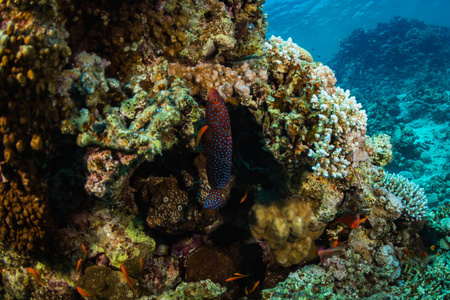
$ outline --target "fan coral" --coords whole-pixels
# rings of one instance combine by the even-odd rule
[[[316,174],[336,178],[345,177],[347,174],[347,167],[352,163],[347,157],[357,152],[359,146],[359,142],[365,133],[367,119],[365,111],[361,110],[361,105],[357,103],[354,97],[350,97],[350,92],[337,87],[335,95],[330,95],[323,89],[319,96],[313,95],[311,101],[314,111],[312,115],[317,116],[319,120],[318,124],[312,128],[312,133],[315,138],[314,147],[310,148],[308,155],[312,159],[314,166],[312,168]]]
[[[423,189],[406,178],[400,175],[396,174],[391,174],[386,172],[385,176],[382,182],[375,184],[378,186],[382,187],[386,189],[391,193],[401,199],[403,206],[403,216],[410,221],[419,221],[425,218],[428,207],[427,199]]]

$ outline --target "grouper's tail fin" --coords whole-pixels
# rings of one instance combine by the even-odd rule
[[[211,189],[211,190],[204,204],[204,208],[209,209],[214,209],[218,207],[222,204],[222,195],[220,189]]]

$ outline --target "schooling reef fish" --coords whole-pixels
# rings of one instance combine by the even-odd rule
[[[211,190],[204,204],[205,209],[212,209],[219,207],[222,202],[221,189],[227,185],[231,174],[232,150],[232,139],[230,121],[227,109],[224,100],[214,88],[209,91],[205,112],[206,118],[206,125],[200,131],[197,140],[197,145],[202,133],[204,137],[206,154],[207,159],[206,168],[208,180]]]

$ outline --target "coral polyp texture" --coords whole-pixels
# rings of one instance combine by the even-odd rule
[[[315,245],[315,241],[322,233],[326,224],[318,221],[306,202],[300,197],[292,197],[283,202],[269,205],[256,204],[252,207],[249,217],[249,223],[252,234],[256,239],[264,241],[271,248],[271,253],[279,264],[283,266],[289,266],[293,264],[310,261],[317,257],[317,249]]]
[[[394,174],[386,173],[386,174],[382,182],[377,185],[386,189],[397,197],[400,198],[402,203],[404,212],[403,213],[404,217],[412,221],[419,221],[425,219],[428,207],[427,198],[425,194],[424,189],[410,181],[406,178],[398,174]]]

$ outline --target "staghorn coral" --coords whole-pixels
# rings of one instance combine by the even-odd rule
[[[384,188],[397,197],[401,199],[403,206],[403,215],[407,220],[412,221],[419,221],[425,218],[428,207],[426,196],[423,189],[418,186],[401,175],[395,174],[386,173],[386,174],[382,182],[378,183],[377,186]]]
[[[252,234],[256,239],[264,241],[271,248],[271,253],[275,258],[278,264],[284,266],[288,266],[299,263],[309,261],[317,257],[317,249],[314,242],[321,234],[325,228],[326,224],[318,221],[306,202],[299,196],[294,196],[280,203],[277,202],[269,205],[255,204],[251,209],[249,215],[249,223]]]

